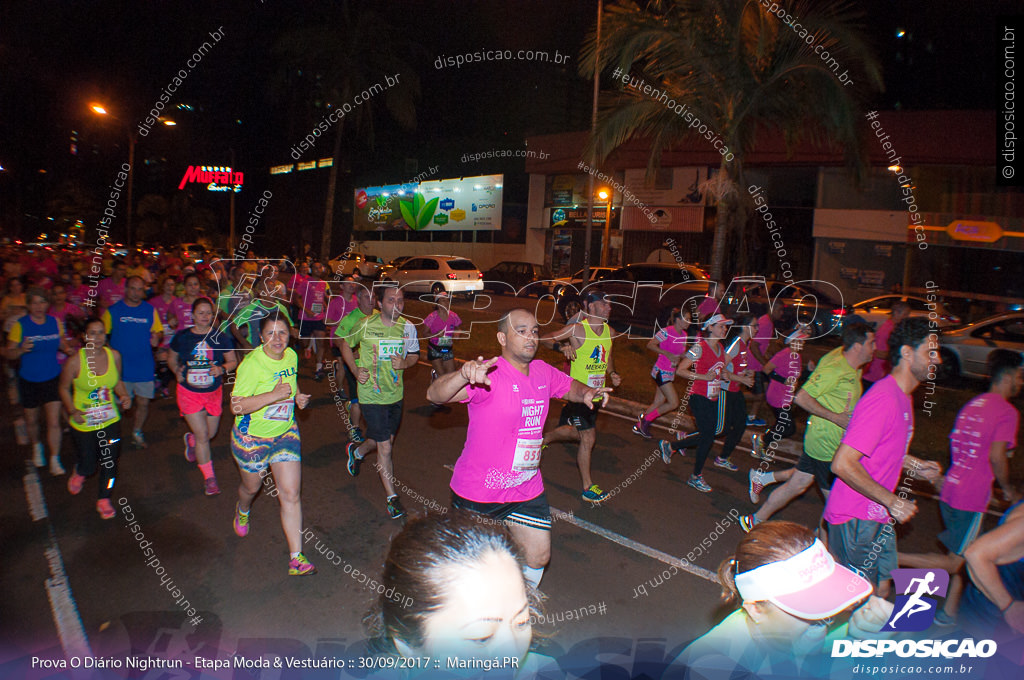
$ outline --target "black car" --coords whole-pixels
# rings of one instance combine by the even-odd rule
[[[780,328],[789,328],[798,323],[810,326],[812,338],[841,334],[844,323],[851,310],[850,305],[845,304],[841,293],[835,285],[824,281],[803,281],[791,282],[774,280],[761,277],[737,277],[731,283],[723,299],[724,305],[730,308],[739,307],[743,298],[752,311],[766,311],[775,306],[782,306],[783,312],[779,324]]]
[[[484,290],[501,294],[506,293],[518,295],[535,295],[539,297],[549,293],[551,276],[549,271],[541,265],[529,262],[509,261],[503,261],[484,272]]]

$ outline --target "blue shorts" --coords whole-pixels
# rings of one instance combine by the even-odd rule
[[[951,553],[961,556],[967,548],[977,537],[980,532],[984,513],[961,510],[954,508],[944,502],[940,501],[940,510],[945,530],[939,533],[938,538]]]

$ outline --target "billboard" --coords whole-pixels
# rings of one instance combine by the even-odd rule
[[[390,231],[497,230],[501,228],[503,174],[432,180],[374,187],[358,188],[354,190],[353,227],[355,231]]]

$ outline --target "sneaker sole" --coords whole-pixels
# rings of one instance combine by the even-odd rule
[[[709,493],[713,490],[709,487],[701,487],[695,484],[688,482],[688,486],[700,492],[705,493]]]
[[[638,429],[636,426],[633,426],[632,431],[633,433],[646,439],[652,439],[652,434],[646,434]]]

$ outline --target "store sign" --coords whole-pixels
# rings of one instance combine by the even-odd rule
[[[1000,226],[993,222],[965,220],[957,220],[950,223],[945,230],[953,240],[992,243],[1002,238],[1003,232]]]
[[[239,192],[244,181],[244,173],[233,171],[231,167],[213,166],[189,166],[179,184],[179,190],[183,190],[186,184],[193,183],[207,184],[207,191],[230,191]]]
[[[416,182],[355,189],[354,197],[354,229],[358,231],[425,230],[496,230],[501,228],[503,174]]]

